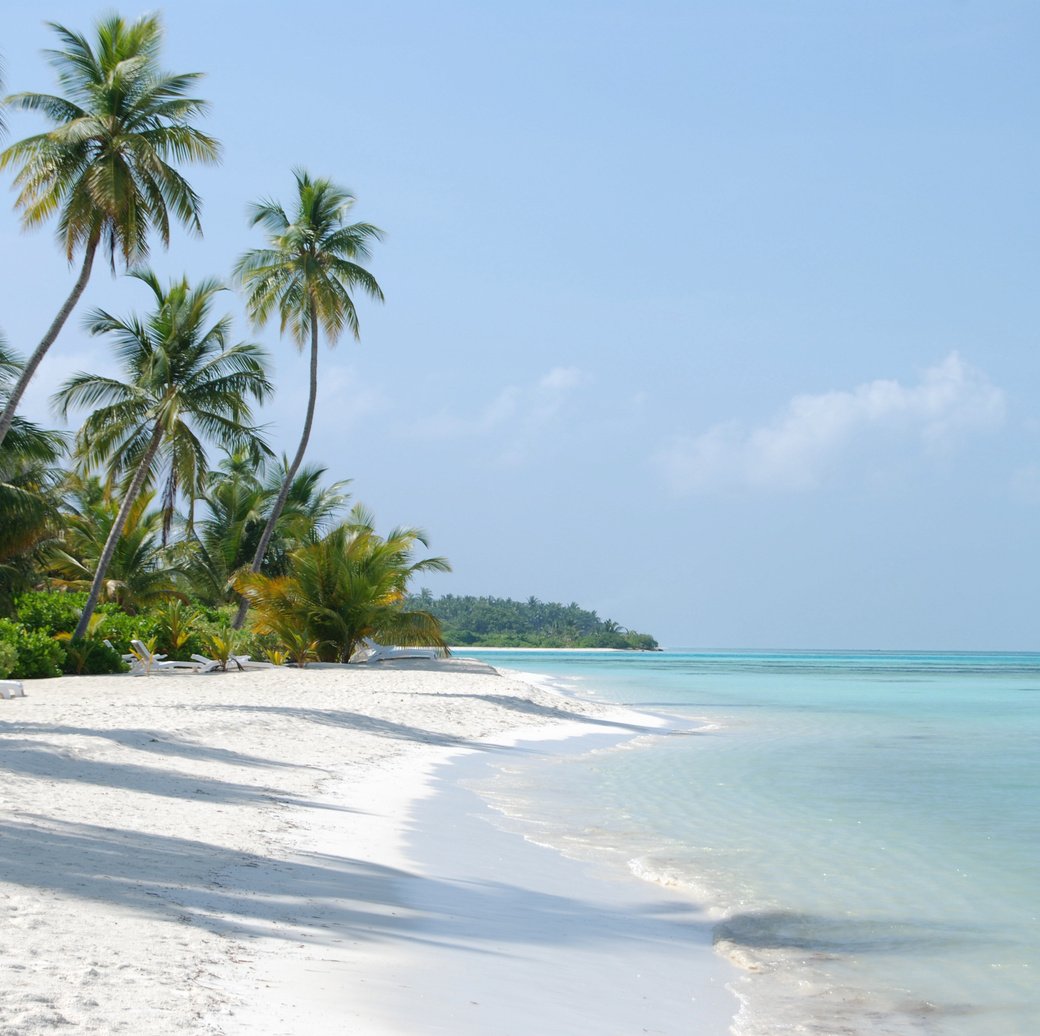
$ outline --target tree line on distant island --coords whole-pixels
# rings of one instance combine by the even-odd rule
[[[568,648],[607,648],[625,650],[657,650],[659,645],[653,636],[627,629],[611,619],[601,619],[595,611],[586,610],[573,603],[566,605],[542,601],[534,597],[522,602],[507,598],[447,595],[436,598],[426,588],[409,599],[412,607],[430,613],[440,621],[444,637],[448,644],[463,646]]]

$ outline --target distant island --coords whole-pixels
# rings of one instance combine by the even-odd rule
[[[541,601],[532,596],[525,602],[504,598],[447,595],[437,598],[426,588],[408,598],[407,607],[428,611],[440,621],[444,639],[448,644],[481,647],[604,648],[627,650],[657,650],[659,646],[654,636],[629,630],[610,619],[602,619],[593,611],[586,610],[573,603],[567,605]]]

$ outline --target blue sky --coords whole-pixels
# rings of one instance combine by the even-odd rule
[[[387,230],[372,266],[388,298],[384,307],[361,302],[362,341],[324,351],[312,458],[345,478],[383,524],[420,524],[456,572],[427,580],[434,591],[575,601],[678,647],[1037,648],[1040,445],[1037,69],[1038,7],[1022,2],[603,3],[302,5],[184,0],[165,8],[167,69],[208,73],[198,92],[214,104],[205,128],[225,143],[223,165],[189,172],[205,203],[203,241],[179,233],[152,261],[162,275],[226,276],[240,252],[261,243],[244,218],[248,203],[264,195],[289,200],[293,165],[333,178],[357,194],[356,215]],[[21,233],[14,211],[0,209],[0,328],[23,353],[33,346],[73,280],[49,232]],[[82,316],[95,305],[121,313],[147,305],[146,290],[99,270],[27,399],[28,412],[48,422],[47,395],[74,369],[105,369],[107,348],[82,332]],[[0,24],[8,90],[54,90],[41,50],[53,44],[43,17],[83,30],[106,8],[58,2],[7,5]],[[240,337],[261,340],[274,355],[279,398],[263,413],[273,442],[288,451],[298,439],[306,393],[306,365],[272,327],[256,333],[229,292]],[[11,140],[43,127],[20,113],[11,117]]]

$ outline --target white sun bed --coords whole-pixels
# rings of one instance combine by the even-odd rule
[[[233,655],[228,658],[227,669],[236,668],[240,670],[253,670],[275,668],[273,663],[254,660],[248,655]],[[194,653],[191,657],[199,666],[199,672],[204,673],[223,668],[221,661],[212,659],[200,654]]]
[[[401,647],[380,645],[370,638],[362,638],[361,647],[357,649],[352,657],[352,661],[365,663],[396,659],[416,658],[431,659],[442,657],[443,652],[436,648],[414,647]]]
[[[185,671],[196,673],[200,671],[200,663],[193,661],[167,660],[165,654],[152,653],[141,640],[131,640],[131,646],[134,652],[127,660],[130,665],[130,674],[136,676],[147,676],[154,672],[168,672]]]

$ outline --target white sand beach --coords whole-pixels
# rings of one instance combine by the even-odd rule
[[[649,884],[611,878],[485,822],[475,798],[453,784],[447,759],[513,749],[517,742],[599,732],[633,733],[654,725],[653,718],[563,697],[463,658],[440,662],[402,661],[336,669],[74,678],[28,682],[26,698],[0,702],[0,954],[6,966],[0,996],[0,1036],[49,1032],[277,1034],[534,1033],[726,1033],[735,1004],[724,988],[728,972],[710,948],[710,926],[694,907]]]

